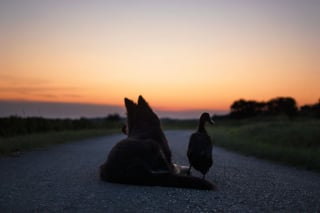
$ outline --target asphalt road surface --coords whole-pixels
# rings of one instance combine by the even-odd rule
[[[99,165],[104,162],[112,146],[125,135],[114,135],[60,145],[43,150],[27,152],[17,157],[0,157],[0,212],[176,212],[304,212],[320,212],[320,174],[301,170],[250,157],[244,156],[215,147],[213,151],[214,165],[207,175],[207,179],[215,183],[218,187],[218,191],[207,191],[161,187],[149,187],[106,183],[99,180],[97,173]],[[175,163],[187,165],[186,148],[191,131],[167,131],[166,133]],[[194,171],[193,175],[201,177],[199,173]]]

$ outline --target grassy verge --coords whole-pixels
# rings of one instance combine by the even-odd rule
[[[209,130],[217,145],[246,154],[251,155],[284,163],[291,165],[313,170],[320,171],[320,120],[288,120],[276,119],[274,120],[261,121],[257,120],[227,121],[220,124],[219,123]]]
[[[217,145],[249,155],[272,160],[303,168],[315,170],[320,172],[320,120],[308,119],[298,119],[292,120],[281,118],[266,118],[262,119],[232,120],[218,120],[214,126],[207,125],[207,129],[214,139]],[[108,130],[102,129],[54,132],[39,134],[33,134],[4,138],[0,138],[0,155],[5,155],[14,152],[33,149],[39,147],[46,147],[55,144],[59,144],[82,139],[110,134],[115,133],[119,133],[119,129],[112,128]],[[196,129],[197,121],[193,120],[184,121],[180,120],[165,120],[163,124],[164,129]]]
[[[192,129],[196,130],[196,129],[198,125],[198,120],[194,119],[184,120],[164,119],[162,121],[161,119],[162,128],[165,130],[173,130],[188,129]]]
[[[35,148],[40,148],[47,147],[54,144],[60,144],[73,141],[80,140],[93,137],[106,135],[114,133],[119,131],[119,129],[114,130],[113,128],[108,130],[104,129],[94,129],[92,130],[66,131],[56,132],[43,133],[39,134],[33,134],[4,138],[0,138],[0,155],[6,155],[14,152],[34,149]]]

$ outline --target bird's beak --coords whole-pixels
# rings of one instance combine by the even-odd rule
[[[215,124],[215,121],[211,119],[209,121],[210,124]]]

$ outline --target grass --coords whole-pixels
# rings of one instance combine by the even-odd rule
[[[196,129],[198,124],[198,120],[194,119],[185,120],[171,119],[163,119],[161,120],[162,128],[165,130],[171,130],[188,129]]]
[[[265,120],[253,119],[234,121],[222,121],[219,125],[219,121],[215,127],[208,128],[211,135],[215,140],[216,145],[240,152],[245,154],[276,161],[291,165],[313,170],[320,171],[320,120],[306,119],[298,119],[292,120],[279,118]]]
[[[9,137],[0,137],[0,155],[7,155],[11,153],[34,149],[35,148],[42,148],[47,147],[54,144],[60,144],[73,141],[100,136],[111,134],[119,131],[119,129],[94,129],[90,130],[68,131],[42,133],[25,135],[21,136]]]
[[[40,133],[34,133],[17,136],[5,137],[0,137],[0,156],[23,151],[31,150],[37,148],[42,148],[50,146],[56,144],[60,144],[94,137],[116,133],[120,133],[120,128],[117,122],[115,126],[114,124],[108,129],[102,129],[80,130],[73,130],[52,132]],[[197,120],[184,120],[164,119],[162,122],[164,130],[173,129],[194,129],[197,125]]]
[[[313,170],[320,172],[320,120],[312,119],[300,118],[292,120],[284,117],[271,117],[267,118],[257,118],[237,120],[217,120],[215,126],[207,125],[208,130],[214,140],[216,145],[246,154],[287,164]],[[0,155],[6,155],[14,152],[34,149],[37,148],[47,147],[54,144],[58,144],[115,133],[120,133],[119,129],[109,128],[111,129],[101,129],[70,131],[54,132],[11,137],[0,137]],[[191,129],[195,130],[197,126],[197,120],[173,120],[167,119],[162,122],[164,129]]]

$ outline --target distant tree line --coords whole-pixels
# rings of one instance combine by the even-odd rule
[[[0,137],[6,137],[36,133],[55,131],[76,130],[107,128],[121,128],[124,123],[124,118],[122,118],[117,114],[111,114],[103,118],[98,118],[92,119],[88,118],[72,119],[51,119],[40,117],[28,117],[26,118],[17,116],[13,116],[0,118]],[[234,102],[231,106],[231,111],[229,116],[221,116],[219,117],[232,118],[246,118],[256,116],[265,116],[286,115],[292,118],[293,117],[299,115],[320,118],[320,100],[314,104],[301,106],[299,110],[297,106],[295,99],[290,97],[278,97],[265,102],[260,102],[252,100],[247,100],[241,99]],[[164,124],[168,126],[174,126],[175,120],[163,120]]]
[[[317,104],[309,105],[304,105],[299,109],[294,98],[290,97],[277,97],[279,98],[274,98],[266,102],[259,102],[252,100],[248,100],[241,99],[236,101],[231,105],[231,109],[230,116],[234,118],[245,118],[255,116],[269,116],[282,115],[286,115],[292,118],[293,117],[300,114],[303,115],[320,117],[320,99]]]
[[[312,116],[320,118],[320,100],[319,98],[318,103],[313,104],[309,105],[305,105],[300,108],[301,114],[306,115]]]
[[[51,119],[40,117],[29,117],[25,118],[17,116],[12,116],[8,117],[0,118],[0,137],[6,137],[36,133],[45,132],[55,131],[76,130],[90,129],[107,128],[111,128],[115,127],[120,129],[123,122],[121,117],[117,114],[111,114],[106,117],[102,118],[88,119],[90,118],[70,119]]]

